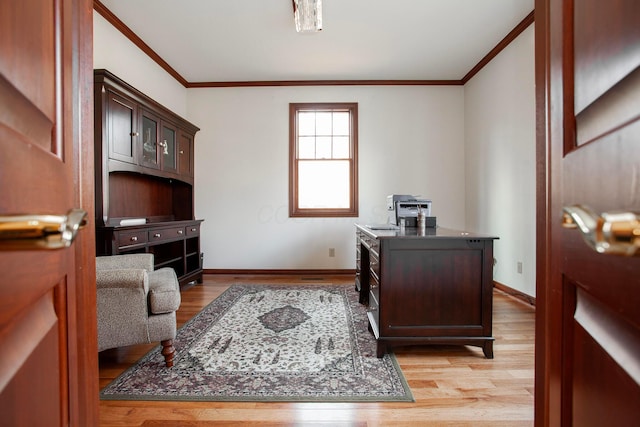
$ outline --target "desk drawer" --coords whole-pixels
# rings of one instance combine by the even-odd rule
[[[185,227],[185,232],[187,236],[195,236],[199,235],[200,225],[201,224],[193,224],[195,225],[190,225]]]
[[[376,328],[380,329],[380,323],[379,290],[376,288],[372,288],[369,293],[368,304],[368,308],[367,310],[372,319],[376,323]]]
[[[379,278],[376,274],[372,273],[369,277],[369,288],[371,289],[375,289],[377,290],[380,286],[380,282]]]
[[[169,228],[149,230],[148,233],[148,238],[150,243],[164,241],[174,240],[183,238],[185,234],[185,227],[176,227],[174,228]]]
[[[138,231],[125,232],[121,232],[117,234],[117,240],[118,248],[144,244],[147,242],[147,230],[136,230]]]
[[[371,272],[379,281],[380,273],[380,262],[379,257],[377,253],[371,251],[370,253],[369,266]]]
[[[372,254],[373,255],[377,257],[379,255],[380,247],[380,241],[377,239],[372,238],[367,236],[364,236],[363,241],[364,242],[366,246],[368,246],[369,250]]]

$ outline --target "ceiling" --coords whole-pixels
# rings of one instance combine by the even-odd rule
[[[126,25],[187,82],[229,82],[335,80],[460,80],[534,9],[534,0],[323,0],[323,31],[316,33],[296,33],[291,0],[100,0],[103,5]]]

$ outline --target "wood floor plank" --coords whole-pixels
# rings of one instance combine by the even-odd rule
[[[100,425],[104,427],[129,426],[155,427],[159,426],[214,427],[238,425],[250,426],[317,426],[321,425],[342,426],[397,426],[516,427],[533,425],[533,408],[535,313],[534,308],[498,290],[494,290],[494,359],[485,359],[480,349],[471,347],[439,346],[406,347],[395,349],[396,357],[415,398],[416,402],[310,403],[271,402],[172,402],[100,401]],[[330,276],[264,275],[204,275],[204,284],[192,286],[182,291],[182,304],[177,314],[178,326],[183,325],[231,285],[236,283],[291,284],[334,283],[353,287],[353,276],[345,275]],[[155,346],[141,345],[105,351],[100,354],[99,387],[105,386]]]

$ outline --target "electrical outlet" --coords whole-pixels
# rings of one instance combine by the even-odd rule
[[[335,248],[329,248],[329,257],[335,257]]]
[[[522,274],[523,268],[523,263],[521,262],[517,262],[517,272],[518,274]]]

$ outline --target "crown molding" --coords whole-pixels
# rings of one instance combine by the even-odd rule
[[[512,42],[527,28],[534,22],[534,11],[532,11],[504,38],[484,57],[462,78],[461,83],[465,84]]]
[[[534,22],[534,10],[528,15],[460,80],[304,80],[270,81],[231,81],[209,82],[189,82],[149,46],[103,4],[98,0],[93,0],[93,8],[97,12],[170,75],[186,88],[213,88],[246,87],[289,86],[425,86],[453,86],[465,84]]]
[[[141,50],[176,80],[185,87],[188,87],[188,81],[173,68],[159,55],[125,24],[98,0],[93,0],[93,9],[97,12]]]
[[[296,80],[292,81],[237,81],[205,82],[192,82],[187,85],[188,88],[209,88],[232,87],[253,87],[276,86],[379,86],[426,85],[463,85],[462,80]]]

